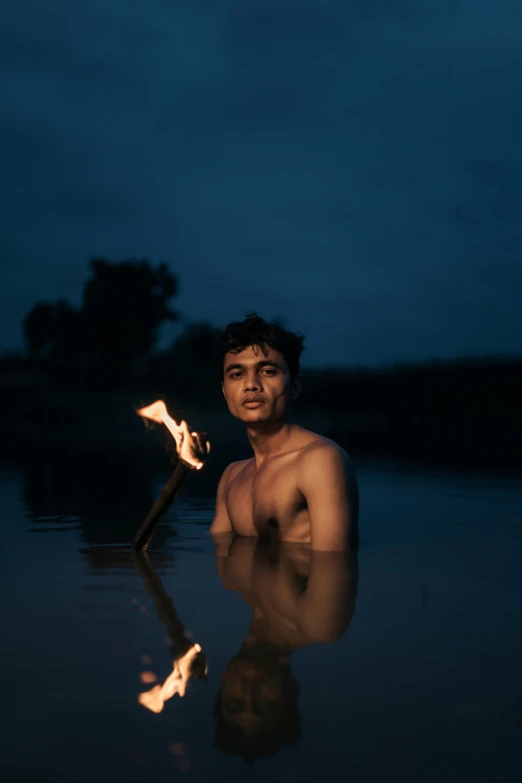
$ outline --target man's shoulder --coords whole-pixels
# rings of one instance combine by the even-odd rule
[[[223,472],[221,480],[227,482],[227,483],[235,477],[240,471],[244,467],[249,463],[250,463],[254,460],[251,458],[232,462],[228,465]]]
[[[335,467],[343,469],[348,473],[352,473],[353,467],[350,457],[346,451],[334,441],[324,436],[318,435],[311,433],[315,436],[310,441],[302,450],[300,456],[300,467]]]
[[[304,448],[300,457],[298,488],[306,496],[311,487],[324,486],[322,487],[342,486],[346,487],[350,501],[354,503],[355,515],[357,515],[359,491],[356,474],[351,458],[345,450],[331,439],[322,436],[318,436]]]

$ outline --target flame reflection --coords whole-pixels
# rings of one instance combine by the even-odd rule
[[[161,685],[156,685],[150,689],[139,694],[137,702],[154,713],[160,713],[163,709],[166,701],[176,695],[184,698],[190,679],[206,679],[208,669],[205,656],[200,645],[189,641],[183,624],[152,565],[146,552],[133,552],[133,561],[142,579],[147,592],[151,596],[160,619],[166,628],[173,658],[173,669]],[[144,675],[151,675],[151,672],[142,672],[140,681],[145,682]],[[148,676],[148,682],[153,682]]]
[[[174,666],[173,671],[166,679],[162,686],[156,685],[149,691],[143,692],[138,695],[138,702],[151,711],[159,714],[163,709],[165,701],[177,694],[181,697],[184,697],[190,677],[192,665],[197,655],[201,652],[201,648],[199,644],[195,644],[185,655],[174,661]]]

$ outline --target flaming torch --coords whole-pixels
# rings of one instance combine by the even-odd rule
[[[157,422],[163,422],[167,427],[175,439],[176,445],[177,458],[175,470],[148,514],[133,540],[131,545],[133,550],[146,550],[158,524],[174,500],[187,474],[191,472],[202,468],[210,449],[210,445],[204,435],[189,431],[187,423],[183,421],[179,424],[169,416],[166,406],[162,400],[158,400],[150,405],[138,410],[137,414],[142,417]]]

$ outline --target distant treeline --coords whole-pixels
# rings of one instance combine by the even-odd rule
[[[205,414],[204,426],[212,427],[213,416],[223,417],[225,408],[220,389],[221,371],[215,328],[207,323],[186,323],[176,340],[164,350],[156,349],[158,332],[164,322],[182,319],[169,303],[178,291],[178,281],[164,263],[154,269],[148,261],[126,261],[115,263],[99,258],[91,261],[81,306],[77,309],[65,301],[35,304],[22,323],[28,353],[0,358],[0,435],[16,433],[24,420],[29,437],[35,427],[41,437],[42,421],[49,422],[49,430],[72,428],[93,435],[88,411],[95,412],[98,430],[114,431],[116,417],[126,398],[143,403],[162,396],[180,413],[197,411]],[[351,451],[443,459],[449,461],[464,459],[493,464],[522,464],[520,445],[522,438],[522,357],[454,360],[450,362],[430,362],[374,369],[303,369],[303,392],[296,406],[296,418],[342,443]],[[123,431],[129,429],[128,422],[122,422]]]
[[[350,444],[352,449],[394,454],[433,456],[449,461],[463,459],[494,464],[522,464],[522,357],[510,359],[471,359],[448,362],[433,362],[371,370],[305,371],[303,397],[308,405],[329,411],[331,433]]]

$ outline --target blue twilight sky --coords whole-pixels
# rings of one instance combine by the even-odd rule
[[[182,291],[177,304],[189,318],[223,325],[253,309],[308,334],[304,364],[367,364],[473,354],[522,352],[522,2],[518,0],[88,0],[3,0],[0,9],[1,298],[0,303],[0,349],[21,346],[20,320],[36,300],[66,298],[78,303],[89,257],[165,259],[181,277]]]

